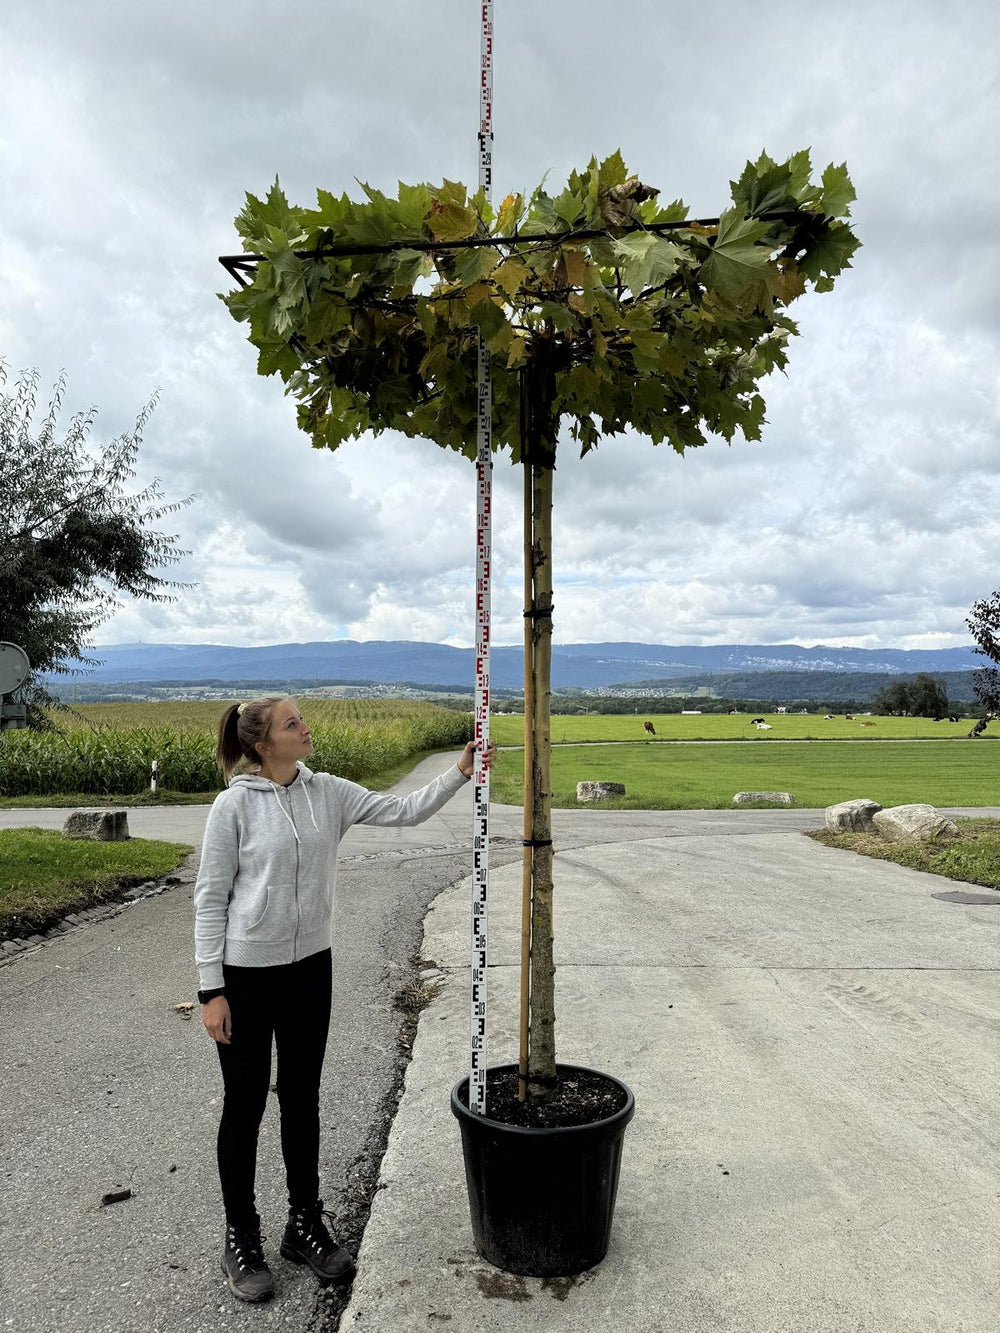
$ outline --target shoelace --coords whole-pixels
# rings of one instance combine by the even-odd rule
[[[232,1248],[242,1273],[249,1273],[260,1270],[266,1266],[263,1251],[263,1242],[267,1237],[257,1232],[240,1232],[232,1227],[229,1232]]]
[[[311,1245],[320,1254],[337,1249],[337,1244],[328,1233],[323,1221],[324,1216],[332,1222],[336,1220],[334,1214],[323,1207],[323,1203],[321,1199],[313,1209],[303,1209],[294,1214],[297,1228],[301,1237]]]

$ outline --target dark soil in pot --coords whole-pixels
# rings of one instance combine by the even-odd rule
[[[516,1126],[542,1128],[566,1127],[591,1124],[611,1117],[625,1105],[627,1095],[620,1083],[598,1072],[572,1067],[562,1069],[557,1085],[544,1100],[522,1102],[518,1100],[519,1073],[516,1068],[502,1067],[487,1070],[486,1097],[486,1113],[489,1119]],[[468,1107],[468,1084],[458,1094],[462,1105]]]

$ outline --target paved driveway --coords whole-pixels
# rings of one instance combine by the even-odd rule
[[[344,1327],[361,1330],[480,1329],[786,1330],[994,1332],[1000,1220],[994,1099],[1000,1068],[996,1023],[999,912],[933,896],[956,887],[932,877],[822,848],[800,834],[821,822],[819,812],[557,812],[560,1057],[619,1073],[635,1088],[638,1110],[628,1136],[612,1253],[597,1271],[563,1287],[498,1277],[472,1253],[456,1124],[446,1108],[449,1087],[465,1070],[470,792],[468,788],[417,830],[353,830],[344,844],[337,922],[335,1011],[323,1090],[325,1191],[334,1208],[348,1211],[358,1163],[401,1097]],[[28,1333],[168,1333],[250,1328],[334,1329],[338,1314],[301,1272],[276,1259],[279,1299],[258,1310],[235,1305],[218,1275],[221,1212],[213,1153],[221,1084],[214,1052],[198,1023],[178,1019],[172,1004],[194,997],[190,892],[193,858],[183,885],[0,965],[0,1054],[5,1094],[0,1106],[0,1329]],[[520,813],[497,807],[493,822],[491,1059],[513,1056]],[[446,969],[445,987],[424,1014],[403,1093],[391,998],[406,975],[430,904],[422,950]],[[263,1126],[257,1190],[272,1255],[284,1220],[277,1118],[272,1108]],[[130,811],[132,833],[199,842],[204,806]],[[67,812],[4,812],[0,822],[60,827]],[[436,756],[400,786],[417,785],[450,760]],[[131,1186],[132,1199],[105,1209],[102,1194]]]

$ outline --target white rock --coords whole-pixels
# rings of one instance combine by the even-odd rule
[[[871,829],[873,816],[882,809],[880,804],[869,799],[858,798],[832,805],[826,808],[825,821],[827,829],[836,833],[851,831],[867,831]]]
[[[64,835],[70,838],[103,841],[127,841],[130,837],[127,821],[127,810],[98,808],[76,810],[66,820],[62,830]]]
[[[789,805],[794,804],[795,799],[789,792],[761,791],[745,791],[734,794],[733,804],[737,805],[758,802],[769,802]]]
[[[890,841],[913,842],[934,842],[959,835],[955,824],[937,811],[932,805],[918,803],[899,806],[881,810],[873,816],[873,824],[881,836]]]
[[[615,782],[579,782],[577,786],[577,801],[582,802],[591,802],[626,795],[626,790],[623,784]]]

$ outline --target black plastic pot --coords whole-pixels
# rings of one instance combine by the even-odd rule
[[[478,1115],[460,1101],[460,1092],[467,1098],[468,1078],[459,1082],[451,1092],[451,1108],[461,1127],[474,1242],[478,1253],[492,1265],[511,1273],[541,1277],[576,1275],[599,1263],[607,1252],[618,1183],[624,1132],[636,1109],[631,1089],[610,1075],[602,1075],[626,1092],[625,1105],[611,1117],[594,1123],[560,1128],[523,1128]],[[559,1073],[594,1072],[577,1066],[559,1065]]]

